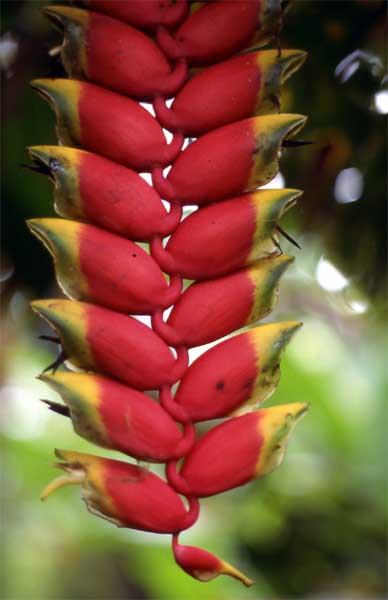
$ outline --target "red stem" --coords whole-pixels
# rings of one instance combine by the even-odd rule
[[[176,331],[167,323],[163,319],[163,310],[158,310],[151,316],[152,327],[161,338],[170,346],[174,347],[178,346],[182,343],[180,338]]]
[[[181,50],[178,43],[176,41],[167,30],[164,26],[160,26],[156,33],[156,40],[159,46],[164,53],[169,58],[173,60],[177,60],[183,57]]]
[[[163,271],[170,274],[175,272],[174,264],[175,262],[173,258],[164,248],[161,240],[159,236],[152,238],[150,245],[151,254],[154,259],[158,264]]]
[[[189,421],[189,418],[185,409],[176,403],[171,393],[171,389],[167,386],[163,386],[160,391],[159,395],[161,406],[177,421],[181,423],[185,423]]]
[[[158,193],[163,199],[171,201],[177,201],[171,182],[167,179],[164,178],[163,171],[163,167],[156,167],[151,171],[152,177],[152,182],[154,187]]]
[[[167,107],[163,97],[159,96],[154,99],[153,106],[155,113],[156,117],[162,126],[167,129],[171,131],[179,131],[180,126],[178,117],[174,110],[173,106],[170,108]]]
[[[196,438],[196,431],[194,425],[190,422],[185,422],[183,436],[178,445],[176,451],[175,458],[180,458],[188,454],[191,450],[195,442]]]
[[[167,213],[165,218],[160,232],[163,237],[170,235],[175,231],[181,220],[182,216],[182,205],[177,202],[171,202],[171,205],[169,213]]]
[[[170,284],[166,294],[165,301],[165,308],[166,308],[176,303],[180,296],[182,292],[183,283],[182,278],[178,275],[172,275],[170,278]]]

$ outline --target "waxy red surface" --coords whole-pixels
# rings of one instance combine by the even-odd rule
[[[147,241],[156,235],[169,235],[179,222],[180,216],[180,210],[174,210],[171,214],[167,213],[156,191],[142,178],[135,171],[95,154],[89,153],[82,153],[79,169],[79,187],[83,212],[88,219],[104,228],[138,241]]]
[[[252,52],[215,65],[197,74],[188,81],[174,99],[172,106],[168,109],[162,97],[155,100],[154,106],[157,117],[162,126],[172,131],[179,131],[188,136],[196,137],[209,131],[225,125],[254,115],[257,102],[257,96],[262,84],[262,76],[258,63],[258,52]]]
[[[154,174],[154,186],[163,198],[175,200],[183,204],[200,205],[230,198],[247,190],[254,165],[254,155],[257,150],[257,134],[254,128],[256,121],[252,119],[246,119],[219,128],[208,133],[199,138],[187,147],[178,157],[174,163],[166,179],[161,179],[158,174]]]
[[[134,100],[90,83],[82,82],[78,107],[81,132],[79,141],[82,147],[136,170],[148,170],[153,167],[171,163],[176,157],[180,150],[182,140],[176,137],[168,146],[162,130],[156,119],[144,108]]]
[[[132,528],[159,533],[172,533],[182,530],[185,526],[187,515],[184,505],[175,491],[160,478],[149,471],[124,462],[106,459],[103,463],[103,479],[106,492],[113,502],[117,512],[117,518],[127,526]]]
[[[199,497],[204,497],[220,493],[246,483],[254,477],[261,447],[264,440],[263,435],[259,430],[259,413],[255,412],[226,421],[207,432],[195,445],[183,463],[181,473],[193,494]]]
[[[166,308],[176,301],[180,293],[180,289],[175,287],[169,288],[161,270],[155,261],[138,245],[120,236],[110,233],[92,225],[85,225],[80,226],[79,247],[79,255],[80,267],[86,281],[89,295],[86,299],[118,311],[135,314],[150,314],[160,307]]]
[[[87,73],[90,80],[105,87],[140,100],[150,100],[158,94],[165,96],[173,96],[184,82],[187,75],[187,68],[184,62],[177,63],[172,69],[164,55],[156,44],[149,36],[138,30],[117,20],[89,11],[89,20],[86,39]]]
[[[254,346],[250,341],[247,333],[243,333],[218,344],[200,356],[188,369],[182,379],[175,396],[176,402],[185,408],[193,422],[224,417],[242,404],[250,397],[258,371],[256,354]]]
[[[146,9],[143,0],[83,0],[86,5],[96,10],[121,20],[141,29],[155,31],[160,25],[169,28],[177,24],[185,17],[188,10],[188,4],[187,0],[147,0]]]
[[[261,0],[232,0],[227,2],[219,2],[215,1],[205,4],[199,9],[195,11],[186,19],[173,36],[169,35],[167,31],[163,29],[157,31],[157,41],[166,55],[173,59],[184,58],[192,65],[207,65],[223,59],[247,46],[260,26],[259,17]]]
[[[168,272],[173,270],[190,279],[208,279],[232,272],[245,264],[251,250],[256,228],[256,211],[250,193],[232,199],[199,209],[181,222],[167,243],[165,251],[160,253],[157,258],[160,265]]]
[[[180,544],[175,540],[173,540],[173,546],[174,558],[181,568],[193,577],[202,573],[204,578],[208,577],[212,574],[214,576],[222,570],[222,561],[212,554],[200,548]]]
[[[177,451],[182,438],[182,434],[175,422],[159,404],[146,395],[120,383],[105,377],[96,376],[96,382],[98,386],[100,402],[97,409],[113,448],[141,460],[156,462],[165,462],[173,457],[177,456]]]
[[[107,309],[87,304],[87,341],[94,358],[97,370],[112,376],[138,389],[145,390],[157,389],[164,384],[172,384],[179,379],[182,374],[182,366],[174,358],[167,345],[162,341],[160,337],[149,328],[135,319]]]
[[[246,325],[254,302],[254,284],[245,271],[240,271],[231,275],[206,282],[197,283],[189,287],[174,306],[167,322],[174,330],[183,344],[189,347],[199,346],[216,340]]]

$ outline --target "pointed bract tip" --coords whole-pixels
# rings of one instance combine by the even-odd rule
[[[255,346],[261,365],[261,372],[264,373],[270,367],[274,368],[279,362],[280,356],[283,351],[293,336],[301,327],[303,323],[296,321],[290,321],[286,322],[277,322],[259,326],[249,331],[248,335],[252,336],[252,340]]]
[[[70,485],[81,485],[85,480],[85,473],[81,470],[76,470],[64,475],[62,475],[54,479],[51,483],[46,486],[42,492],[40,497],[42,501],[46,500],[52,493],[61,488]]]
[[[254,581],[247,576],[239,570],[228,563],[224,561],[221,561],[222,567],[220,574],[228,575],[243,583],[246,587],[250,587],[254,585]]]
[[[44,79],[35,79],[30,82],[31,87],[45,100],[48,101],[52,108],[63,107],[69,103],[75,105],[78,101],[78,93],[82,82],[73,79],[55,78],[51,79],[48,78]]]
[[[305,415],[309,408],[309,403],[292,403],[290,404],[274,406],[257,412],[258,424],[258,430],[263,438],[263,443],[260,450],[259,457],[256,467],[256,475],[260,477],[271,472],[281,465],[284,459],[290,434],[297,422]]]
[[[299,70],[306,60],[309,53],[299,50],[283,50],[279,59],[282,69],[282,75],[281,80],[283,84],[291,75],[292,75],[298,70]]]
[[[66,26],[66,23],[70,21],[79,25],[83,26],[87,25],[88,17],[88,11],[82,9],[69,6],[50,5],[42,9],[43,14],[48,17],[51,22],[57,27]]]
[[[268,139],[272,139],[276,144],[281,143],[284,139],[297,134],[304,126],[307,120],[307,116],[298,114],[294,114],[282,113],[284,114],[266,115],[256,118],[258,119],[257,123],[259,135],[268,136]]]
[[[66,170],[72,166],[77,166],[81,157],[89,153],[81,149],[64,146],[60,146],[42,145],[40,146],[31,146],[26,148],[28,154],[31,159],[34,159],[49,168],[50,172],[55,176],[56,171],[62,167]]]

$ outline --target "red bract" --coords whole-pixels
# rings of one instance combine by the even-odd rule
[[[147,241],[158,235],[166,236],[178,226],[182,213],[181,208],[178,204],[172,206],[171,212],[167,213],[157,192],[136,172],[117,163],[95,154],[78,149],[60,146],[33,146],[27,150],[38,168],[49,174],[54,183],[54,198],[56,211],[61,217],[88,220],[103,228],[137,241]]]
[[[294,258],[286,255],[281,255],[275,257],[262,259],[251,267],[221,278],[194,284],[186,290],[174,307],[168,319],[166,327],[163,323],[154,321],[154,327],[174,346],[184,345],[190,347],[202,345],[220,338],[238,329],[262,319],[270,313],[277,299],[277,290],[280,277]]]
[[[153,31],[162,25],[168,28],[175,26],[184,18],[188,10],[188,4],[187,0],[146,0],[146,5],[144,0],[110,0],[83,0],[83,3],[95,10],[96,10],[121,20],[141,29]]]
[[[245,586],[250,587],[254,582],[238,570],[229,564],[203,549],[179,544],[177,540],[177,536],[173,537],[173,549],[175,560],[188,574],[197,579],[204,582],[211,580],[220,575],[227,575],[241,581]]]
[[[250,43],[254,42],[258,45],[264,45],[279,31],[281,18],[281,0],[228,0],[205,3],[197,10],[193,10],[188,18],[171,37],[164,28],[158,30],[157,39],[164,52],[172,59],[184,58],[194,65],[203,65],[210,64],[223,59],[244,48]]]
[[[51,6],[44,11],[56,25],[63,29],[65,38],[62,48],[62,60],[69,75],[77,79],[86,79],[105,87],[141,100],[151,99],[160,94],[164,96],[173,96],[187,78],[187,68],[184,62],[179,62],[173,70],[158,46],[145,34],[115,19],[92,12],[70,7]]]
[[[174,399],[187,413],[193,422],[224,417],[236,411],[249,410],[262,402],[274,392],[280,377],[279,365],[281,353],[301,324],[297,322],[285,322],[263,325],[240,334],[218,344],[203,354],[189,367],[181,381]]]
[[[74,430],[80,435],[90,441],[104,447],[118,450],[139,460],[154,462],[165,462],[172,458],[176,458],[186,454],[191,435],[184,436],[167,412],[162,409],[159,404],[144,394],[109,378],[90,373],[57,372],[56,374],[42,374],[40,378],[60,394],[68,407]]]
[[[281,144],[287,137],[296,133],[305,125],[306,117],[299,115],[283,114],[279,115],[268,115],[247,119],[230,124],[205,134],[187,147],[178,157],[165,180],[160,169],[155,169],[153,173],[153,182],[160,195],[169,200],[191,205],[200,205],[226,199],[245,191],[251,191],[269,182],[278,172],[278,161]]]
[[[62,219],[32,219],[27,222],[30,229],[44,244],[53,256],[59,285],[70,298],[94,302],[118,311],[135,314],[150,314],[161,308],[166,308],[177,300],[181,291],[181,280],[175,280],[169,287],[163,274],[156,262],[141,247],[126,239],[88,224]]]
[[[58,284],[70,299],[37,300],[31,306],[60,336],[41,336],[61,345],[61,354],[39,377],[61,396],[65,404],[44,400],[52,411],[68,418],[75,432],[90,442],[149,463],[166,463],[166,480],[135,464],[70,451],[56,450],[64,474],[46,487],[42,499],[64,485],[79,484],[89,511],[118,525],[171,536],[175,561],[188,575],[205,582],[224,573],[249,586],[253,583],[245,574],[206,550],[178,543],[178,534],[194,524],[199,515],[199,498],[225,492],[271,472],[282,462],[290,429],[309,407],[303,402],[256,410],[278,387],[281,353],[302,323],[288,321],[257,325],[276,305],[280,278],[294,258],[282,252],[279,240],[281,218],[302,193],[294,189],[257,189],[276,175],[283,145],[305,125],[306,116],[280,113],[282,83],[305,62],[303,50],[257,49],[279,35],[284,11],[284,0],[215,0],[200,3],[183,0],[82,0],[83,7],[51,6],[44,11],[65,36],[60,54],[70,79],[37,79],[31,84],[55,108],[59,146],[31,146],[32,169],[49,176],[54,185],[54,207],[61,219],[33,218],[27,224],[53,256]],[[210,348],[189,365],[188,349],[218,340],[240,329],[244,330]],[[231,416],[197,439],[194,423]],[[198,207],[182,221],[183,205]],[[138,101],[152,101],[156,117]],[[183,152],[184,135],[196,137]],[[163,127],[174,132],[169,144]],[[151,172],[152,187],[141,172]],[[63,364],[79,372],[57,369]]]
[[[272,407],[227,421],[213,428],[198,441],[187,457],[182,467],[181,474],[189,487],[191,494],[201,497],[217,494],[243,484],[254,478],[262,476],[270,472],[280,465],[283,459],[288,435],[299,418],[304,415],[308,408],[308,404],[297,403]]]
[[[264,114],[280,111],[281,85],[299,68],[306,58],[306,53],[296,50],[285,50],[279,55],[276,50],[265,50],[241,55],[203,70],[190,79],[176,97],[171,108],[167,108],[164,100],[160,97],[155,100],[154,107],[159,122],[168,129],[181,132],[188,136],[196,137],[211,130],[256,114]]]
[[[161,127],[157,121],[147,110],[131,99],[93,84],[65,79],[42,79],[33,81],[31,85],[54,108],[57,118],[57,133],[62,145],[79,146],[102,155],[126,166],[139,170],[149,170],[155,166],[166,165],[175,159],[181,148],[183,139],[177,135],[168,146]]]
[[[147,390],[157,389],[164,385],[172,384],[181,377],[185,369],[185,357],[176,360],[163,340],[149,328],[135,319],[95,305],[69,300],[40,300],[32,303],[32,308],[54,328],[60,337],[66,355],[75,366],[88,370],[95,370],[112,376],[138,389]]]
[[[177,273],[186,278],[199,280],[212,278],[232,272],[252,263],[268,254],[268,250],[275,250],[271,239],[276,236],[276,228],[283,213],[295,204],[302,192],[298,190],[278,189],[274,190],[262,190],[202,208],[183,220],[170,238],[164,250],[157,237],[152,244],[153,256],[167,273]]]
[[[175,491],[160,478],[146,469],[127,463],[72,451],[57,450],[56,455],[62,462],[56,465],[67,473],[53,481],[42,493],[42,499],[46,499],[54,490],[67,485],[78,484],[82,486],[83,497],[90,511],[113,522],[120,527],[126,527],[159,533],[175,533],[187,528],[192,524],[195,513],[186,511],[183,503]]]

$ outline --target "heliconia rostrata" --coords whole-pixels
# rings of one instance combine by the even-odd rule
[[[278,41],[286,3],[282,0],[219,0],[192,3],[188,0],[84,0],[83,7],[49,6],[44,12],[63,33],[62,60],[70,79],[37,79],[31,85],[55,108],[59,146],[30,146],[33,168],[49,176],[54,184],[55,209],[62,219],[31,219],[27,225],[53,256],[58,283],[69,299],[37,300],[31,307],[55,329],[62,347],[61,357],[39,377],[63,397],[65,405],[46,400],[52,410],[71,418],[75,431],[87,440],[142,461],[166,464],[166,481],[142,466],[73,451],[55,450],[63,473],[43,491],[42,499],[63,485],[80,484],[88,509],[120,526],[171,535],[174,559],[191,576],[204,582],[224,573],[250,586],[253,582],[237,569],[203,549],[179,544],[178,534],[193,525],[199,516],[199,498],[224,492],[271,472],[282,462],[289,432],[309,406],[301,402],[256,410],[278,385],[280,354],[302,323],[291,321],[259,325],[255,323],[269,314],[277,300],[279,280],[294,258],[281,253],[278,240],[280,216],[297,202],[299,189],[258,189],[276,176],[281,149],[305,125],[306,116],[280,113],[282,84],[306,59],[305,51],[261,48],[272,40]],[[218,343],[189,365],[188,349],[217,340],[243,328],[241,332]],[[221,418],[226,419],[196,440],[195,423]],[[77,370],[56,370],[61,361],[68,360]],[[150,315],[152,329],[131,315]],[[182,221],[184,205],[198,206]],[[153,186],[138,173],[149,172]],[[159,403],[145,392],[158,391]],[[152,103],[155,117],[142,103]],[[173,134],[168,144],[163,127]],[[149,253],[138,242],[148,243]],[[167,319],[163,312],[172,306]]]

